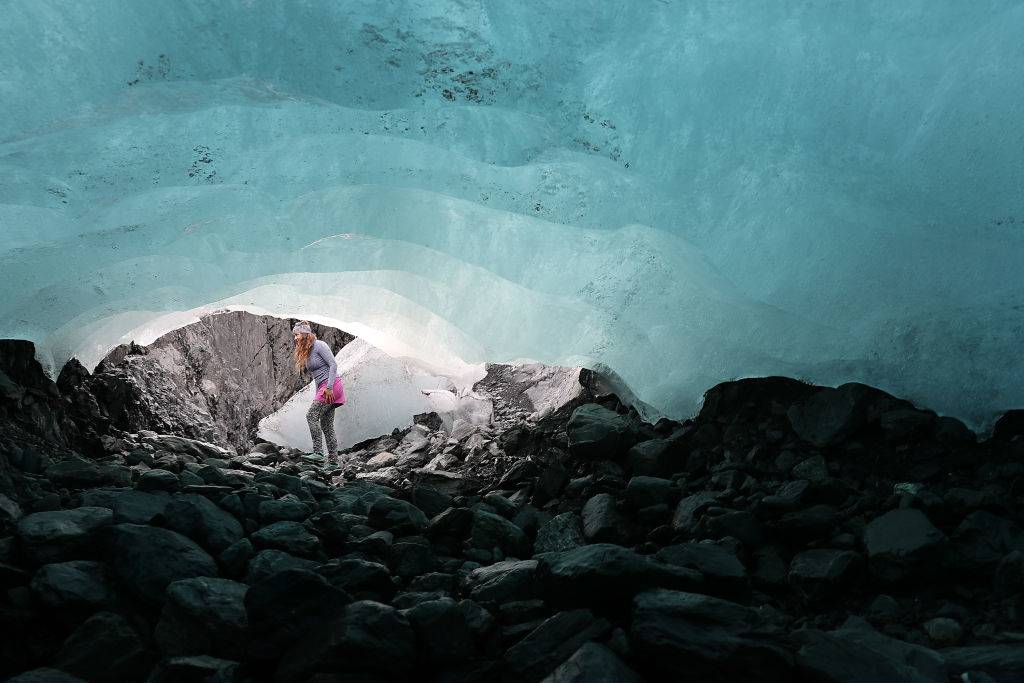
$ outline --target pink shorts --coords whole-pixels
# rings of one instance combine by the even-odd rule
[[[338,404],[345,404],[345,397],[344,390],[340,376],[336,376],[333,388],[334,399],[333,403]],[[314,399],[318,402],[324,403],[324,395],[327,383],[326,380],[323,384],[319,385]]]

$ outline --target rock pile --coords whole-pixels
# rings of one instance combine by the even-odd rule
[[[589,391],[581,374],[580,389],[549,410],[517,404],[511,391],[491,422],[444,430],[438,415],[419,415],[414,427],[356,445],[333,473],[302,461],[296,452],[263,442],[244,455],[214,444],[143,430],[103,438],[103,452],[87,459],[64,451],[40,459],[8,439],[0,458],[0,559],[3,672],[15,681],[592,681],[828,681],[982,682],[1024,680],[1024,635],[1018,630],[1024,598],[1024,426],[1014,410],[1002,417],[991,438],[981,441],[961,424],[859,383],[827,389],[776,376],[723,383],[708,391],[700,414],[685,422],[644,423],[614,397]]]

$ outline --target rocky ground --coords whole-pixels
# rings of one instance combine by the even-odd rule
[[[454,422],[449,433],[436,414],[419,415],[414,426],[354,446],[334,473],[307,463],[295,451],[264,443],[243,451],[169,434],[97,423],[89,392],[64,393],[44,376],[23,344],[5,343],[0,351],[0,617],[3,671],[15,681],[607,681],[1008,682],[1024,680],[1024,518],[1024,411],[1009,411],[983,441],[961,424],[862,384],[823,388],[779,376],[727,382],[708,390],[701,413],[686,422],[645,423],[585,371],[494,366],[475,389],[491,407]]]

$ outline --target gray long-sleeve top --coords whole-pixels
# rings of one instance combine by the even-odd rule
[[[313,375],[317,388],[326,381],[328,387],[333,387],[337,372],[337,364],[329,344],[319,339],[315,339],[310,353],[305,365],[306,369]]]

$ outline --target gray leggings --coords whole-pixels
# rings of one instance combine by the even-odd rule
[[[334,428],[334,410],[341,404],[333,403],[328,404],[315,401],[314,400],[306,415],[313,443],[313,452],[322,452],[329,456],[337,455],[337,441]],[[324,438],[326,439],[327,451],[321,451]]]

